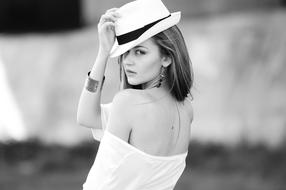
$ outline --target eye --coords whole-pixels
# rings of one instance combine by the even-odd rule
[[[129,53],[130,50],[126,51],[122,56],[122,57],[126,57]]]
[[[145,52],[139,49],[137,49],[136,51],[135,49],[135,54],[138,55],[144,55],[145,53]]]

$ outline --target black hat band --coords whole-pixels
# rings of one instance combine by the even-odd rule
[[[117,40],[119,45],[125,44],[131,41],[135,40],[140,37],[143,33],[156,24],[161,21],[171,16],[171,14],[161,19],[155,21],[147,25],[146,25],[143,27],[127,33],[123,34],[119,36],[116,36]]]

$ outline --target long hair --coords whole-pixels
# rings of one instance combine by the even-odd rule
[[[152,37],[153,41],[158,45],[161,55],[167,56],[171,59],[172,63],[166,68],[166,82],[170,92],[173,97],[179,101],[183,101],[186,97],[190,96],[192,99],[191,89],[193,85],[194,76],[193,72],[192,65],[184,39],[182,34],[179,28],[176,25],[172,27],[159,33]],[[120,73],[121,89],[132,88],[137,89],[141,89],[141,85],[131,85],[128,83],[126,75],[122,65],[122,61],[123,55],[121,55],[118,60],[118,62],[120,65]]]

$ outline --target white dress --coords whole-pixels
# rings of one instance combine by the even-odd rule
[[[108,118],[109,111],[112,103],[107,104],[101,104],[101,111],[103,129],[92,129],[93,137],[100,142],[97,154],[94,162],[88,174],[86,181],[83,185],[83,190],[173,190],[186,165],[185,160],[188,152],[181,154],[170,156],[157,156],[148,154],[129,144],[105,129]]]

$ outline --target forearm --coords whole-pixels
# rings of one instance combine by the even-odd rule
[[[101,111],[100,105],[101,101],[101,89],[106,66],[108,58],[108,54],[100,50],[99,49],[97,57],[93,66],[90,72],[89,77],[99,82],[98,86],[95,92],[92,92],[86,89],[86,82],[82,90],[78,106],[77,115],[77,122],[88,127],[96,128],[100,127],[101,121],[100,115]]]

